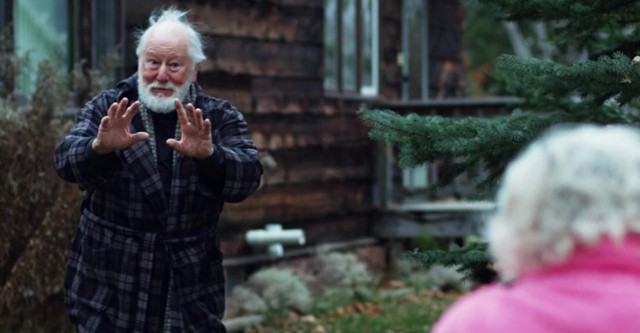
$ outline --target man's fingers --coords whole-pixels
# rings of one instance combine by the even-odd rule
[[[180,123],[182,127],[184,127],[188,124],[188,120],[187,115],[182,104],[179,99],[175,99],[174,104],[175,105],[178,118],[179,122]]]
[[[149,135],[147,132],[137,132],[131,135],[131,136],[134,141],[134,142],[143,141],[148,139]]]
[[[172,138],[166,140],[166,144],[173,149],[175,149],[179,146],[178,141]]]
[[[190,102],[187,106],[187,112],[190,123],[194,124],[195,126],[197,119],[196,121],[195,109],[194,107]]]
[[[116,111],[119,105],[118,103],[114,102],[109,108],[107,112],[107,117],[112,118],[110,119],[115,119],[116,117]]]
[[[125,114],[124,113],[124,118],[130,123],[131,120],[139,108],[141,102],[137,101],[127,108]]]
[[[189,123],[193,124],[194,120],[193,113],[193,107],[191,103],[188,103],[185,108],[185,112],[187,119],[188,123]]]
[[[195,109],[193,112],[193,122],[197,129],[201,129],[203,121],[201,109]]]
[[[107,116],[102,117],[99,127],[99,131],[105,131],[109,129],[110,121],[111,118],[107,115]],[[111,109],[112,108],[108,109],[111,110]]]
[[[119,118],[124,116],[127,109],[128,102],[128,98],[124,97],[126,98],[122,98],[118,105],[115,116]]]
[[[175,100],[174,98],[174,105],[176,109],[183,109],[183,105],[181,101],[180,100],[176,98]]]

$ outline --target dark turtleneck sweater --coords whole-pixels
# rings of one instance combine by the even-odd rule
[[[174,150],[166,144],[166,140],[170,138],[175,138],[175,133],[177,121],[177,112],[162,113],[150,112],[154,126],[158,162],[157,163],[159,172],[162,180],[166,198],[170,199],[170,188],[172,179],[173,165],[173,154]],[[212,185],[217,191],[221,191],[224,184],[225,175],[224,168],[219,167],[223,160],[217,147],[216,147],[213,155],[209,158],[202,160],[196,162],[198,173],[205,181]],[[218,170],[218,172],[211,172],[211,170]]]
[[[159,172],[162,180],[166,198],[169,198],[173,167],[173,149],[166,144],[166,140],[170,138],[175,138],[175,132],[177,120],[177,112],[162,113],[150,112],[154,124],[157,155],[158,160],[157,163]]]

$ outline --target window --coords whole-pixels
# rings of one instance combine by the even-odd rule
[[[378,0],[325,0],[325,64],[324,86],[326,91],[349,92],[370,96],[378,95],[379,67],[379,39],[378,35],[379,17]]]
[[[122,1],[96,1],[92,10],[94,17],[91,28],[93,32],[90,63],[93,68],[99,68],[106,61],[105,57],[109,55],[114,55],[119,57],[122,62],[124,59],[124,49],[122,46],[125,36],[124,25],[122,21],[122,10],[123,6]],[[111,80],[115,83],[117,79],[125,74],[123,71],[124,66],[119,66],[118,68],[114,68],[112,73],[109,73]]]
[[[2,29],[12,22],[14,51],[23,61],[19,77],[16,80],[16,88],[20,93],[29,94],[34,91],[39,63],[46,59],[52,61],[63,73],[68,71],[81,59],[85,59],[91,68],[99,67],[106,54],[119,51],[122,58],[122,50],[117,48],[123,38],[122,11],[122,0],[108,1],[64,0],[22,0],[18,1],[0,0],[0,22]],[[120,75],[114,70],[113,76]]]
[[[0,0],[0,29],[4,29],[11,20],[12,7],[13,1],[7,0]]]
[[[429,99],[428,46],[428,28],[427,1],[421,0],[404,0],[402,12],[402,53],[401,57],[402,71],[402,100],[425,100]],[[434,163],[427,163],[415,167],[402,169],[402,187],[405,192],[410,193],[420,200],[424,200],[424,196],[428,194],[429,188],[436,180],[437,171]]]
[[[424,100],[429,99],[428,46],[428,29],[426,1],[422,0],[403,0],[402,55],[401,61],[402,65],[403,84],[402,93],[403,99]]]
[[[35,88],[35,82],[38,70],[38,64],[46,59],[51,60],[63,70],[67,70],[69,55],[68,32],[68,0],[52,0],[48,1],[32,0],[14,1],[13,13],[14,31],[14,41],[17,55],[26,59],[16,83],[17,89],[26,93],[32,92]]]
[[[97,1],[94,5],[93,12],[94,18],[94,22],[92,26],[93,36],[93,43],[92,47],[93,51],[91,62],[94,66],[98,66],[108,52],[115,52],[124,36],[124,27],[121,22],[122,5],[120,1]]]

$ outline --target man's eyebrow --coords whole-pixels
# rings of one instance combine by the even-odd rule
[[[161,53],[162,55],[166,55],[169,61],[184,61],[189,58],[188,57],[183,55],[173,54],[173,52],[164,52],[150,51],[146,51],[144,56],[151,57],[159,57],[158,53]]]

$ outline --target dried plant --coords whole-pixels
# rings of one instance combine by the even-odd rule
[[[226,317],[231,317],[250,314],[262,314],[271,310],[291,310],[303,313],[308,312],[312,306],[321,308],[323,303],[336,299],[336,295],[345,302],[370,294],[370,289],[378,282],[376,278],[364,263],[351,253],[331,252],[323,253],[315,257],[283,264],[279,267],[268,267],[261,270],[249,277],[248,281],[235,287],[227,301],[227,310]]]
[[[350,290],[354,291],[358,288],[363,287],[370,287],[377,281],[369,270],[366,264],[361,261],[352,253],[331,252],[319,256],[314,259],[313,268],[313,273],[308,282],[314,294],[326,292],[332,290]]]
[[[72,99],[74,104],[79,105],[100,93],[104,88],[113,84],[114,78],[112,74],[115,69],[120,67],[122,63],[122,59],[119,52],[120,47],[106,53],[96,68],[89,68],[86,60],[83,59],[75,63],[69,77],[69,83],[72,94]]]
[[[301,278],[290,270],[277,268],[265,268],[252,275],[244,285],[237,286],[232,292],[232,294],[228,301],[229,307],[228,315],[232,315],[256,313],[263,313],[269,310],[293,310],[302,313],[309,311],[312,305],[313,301],[312,297],[307,287]]]
[[[13,93],[15,87],[14,84],[17,74],[17,70],[19,67],[19,59],[15,54],[14,49],[14,45],[11,41],[12,31],[12,26],[8,25],[0,34],[0,98],[5,99]]]
[[[40,65],[38,88],[34,94],[32,107],[16,107],[5,99],[1,101],[3,115],[0,119],[0,159],[4,169],[0,179],[2,186],[0,193],[0,225],[3,231],[0,236],[0,318],[22,319],[22,314],[29,311],[34,305],[43,304],[54,294],[60,292],[66,253],[71,237],[80,194],[76,187],[61,180],[52,168],[52,160],[55,146],[62,134],[69,127],[69,121],[53,118],[56,105],[56,96],[51,96],[53,89],[45,89],[43,85],[52,83],[54,73],[48,63]]]
[[[52,166],[55,147],[66,130],[72,125],[73,119],[62,116],[69,107],[69,98],[74,92],[68,80],[73,74],[61,73],[51,62],[46,60],[39,64],[35,92],[26,98],[19,99],[14,86],[22,60],[14,54],[14,49],[4,31],[0,45],[0,125],[0,165],[4,166],[0,178],[0,331],[14,331],[20,328],[25,320],[31,323],[38,321],[50,323],[44,314],[61,309],[61,293],[67,254],[78,219],[81,193],[76,185],[62,181],[56,174]],[[106,82],[101,78],[94,78],[93,82]]]

